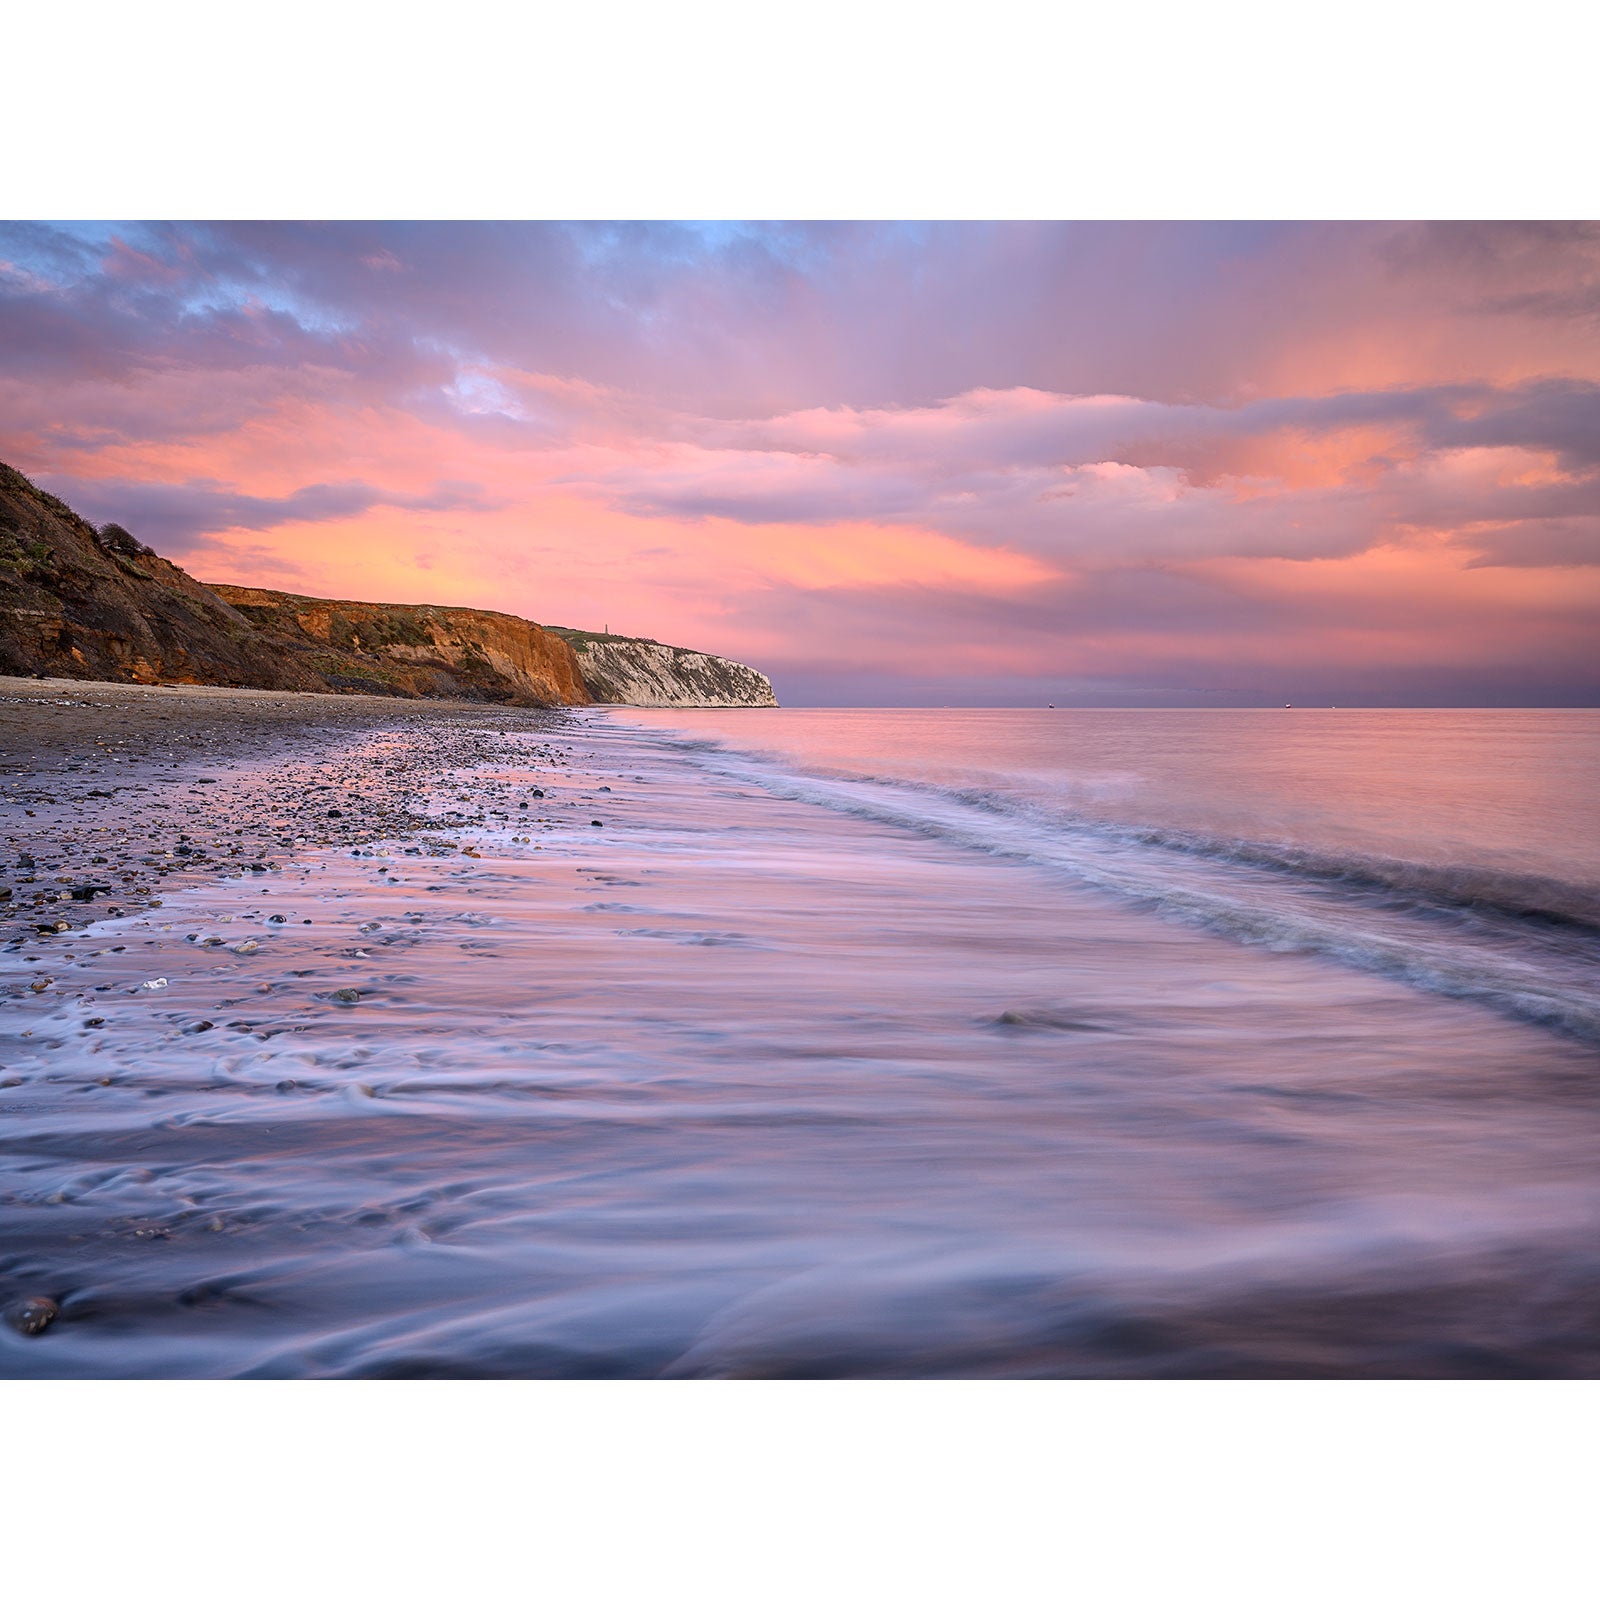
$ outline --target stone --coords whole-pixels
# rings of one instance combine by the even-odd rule
[[[7,1320],[16,1331],[27,1337],[36,1337],[44,1333],[59,1314],[59,1306],[55,1300],[46,1296],[33,1296],[18,1303],[7,1309]]]

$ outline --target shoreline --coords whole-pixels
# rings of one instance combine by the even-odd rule
[[[1593,1056],[1560,1039],[1310,958],[1232,944],[1127,907],[1038,867],[767,793],[609,717],[450,740],[497,721],[474,706],[441,734],[427,719],[333,740],[330,770],[427,779],[407,837],[303,843],[260,874],[235,857],[166,878],[164,904],[6,950],[1,968],[0,1177],[9,1225],[0,1285],[0,1374],[22,1376],[1594,1376],[1587,1270],[1595,1221],[1591,1126],[1562,1087],[1589,1077]],[[240,764],[216,810],[233,817],[298,771],[276,743],[272,759]],[[1505,1095],[1506,1062],[1553,1094]]]

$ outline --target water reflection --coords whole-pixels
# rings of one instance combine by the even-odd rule
[[[40,1337],[0,1333],[0,1369],[9,1374],[493,1375],[1592,1374],[1600,1102],[1592,1050],[1557,1035],[1305,955],[1254,948],[1148,915],[1054,870],[705,778],[691,757],[597,723],[572,786],[614,785],[593,836],[477,831],[482,857],[310,855],[261,887],[233,879],[175,896],[148,924],[106,924],[79,940],[39,1007],[7,1007],[0,1153],[8,1199],[0,1275],[6,1297],[51,1296],[60,1314]]]

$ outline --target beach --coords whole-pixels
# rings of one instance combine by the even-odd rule
[[[116,906],[134,910],[167,888],[206,880],[232,862],[275,861],[299,842],[320,848],[415,827],[406,799],[425,788],[436,765],[481,760],[504,729],[537,730],[552,725],[544,712],[373,696],[288,693],[191,685],[153,687],[81,680],[0,678],[0,833],[12,857],[48,862],[51,870],[20,868],[9,859],[0,902],[0,938],[34,938],[44,926],[84,927]],[[382,758],[383,731],[408,733],[414,742],[397,762]]]
[[[1584,1037],[1312,946],[1224,931],[1187,914],[1207,885],[1184,879],[1184,904],[1154,908],[1108,870],[1033,846],[956,836],[946,794],[853,777],[838,746],[823,765],[776,764],[760,713],[537,712],[389,701],[26,681],[5,686],[12,799],[3,822],[16,933],[0,961],[0,1176],[8,1228],[0,1253],[0,1373],[9,1376],[1593,1376],[1600,1097]],[[47,882],[66,894],[96,872],[114,888],[87,901],[30,902]],[[887,750],[882,717],[854,725]]]

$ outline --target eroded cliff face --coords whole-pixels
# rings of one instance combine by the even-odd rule
[[[639,706],[718,707],[774,707],[778,704],[769,679],[751,667],[727,659],[643,639],[587,633],[580,630],[553,628],[574,646],[588,691],[595,702]]]
[[[478,700],[526,706],[583,705],[591,701],[573,648],[553,631],[507,614],[463,608],[339,601],[217,583],[212,590],[263,635],[290,651],[331,688],[414,697]]]
[[[99,530],[12,468],[0,462],[0,674],[50,676],[143,683],[174,682],[312,691],[324,687],[294,654],[260,635],[226,602],[113,524]]]
[[[98,529],[8,465],[0,462],[0,675],[38,675],[143,683],[184,683],[481,701],[533,707],[605,703],[647,706],[771,706],[777,703],[765,676],[736,662],[652,641],[545,627],[508,614],[461,608],[332,600],[248,587],[202,584],[112,523]]]

